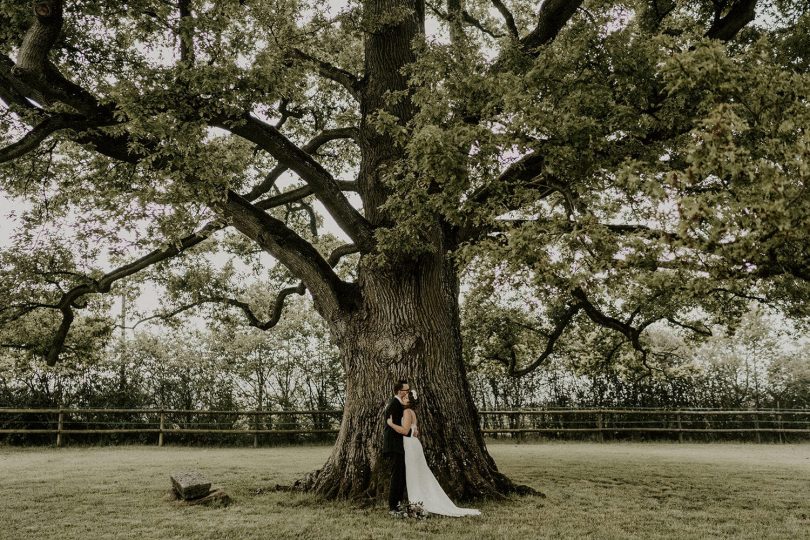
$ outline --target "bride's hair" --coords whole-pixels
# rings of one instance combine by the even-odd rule
[[[415,409],[419,403],[419,401],[415,396],[412,391],[409,391],[407,396],[409,401],[408,408]]]

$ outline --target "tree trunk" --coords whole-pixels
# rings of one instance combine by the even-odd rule
[[[342,355],[346,376],[346,401],[340,430],[332,454],[322,469],[308,475],[298,486],[329,498],[381,498],[386,496],[390,471],[381,453],[385,422],[384,409],[393,395],[393,384],[404,377],[416,391],[420,402],[416,411],[426,458],[438,480],[451,497],[461,500],[482,497],[498,497],[514,491],[533,492],[528,488],[515,485],[498,471],[484,444],[476,411],[468,385],[461,352],[457,280],[454,268],[439,256],[394,272],[362,273],[360,280],[364,301],[361,309],[332,329]]]
[[[381,452],[385,424],[384,409],[393,395],[393,384],[404,377],[417,392],[420,402],[416,411],[426,458],[437,479],[451,497],[461,500],[482,497],[499,497],[513,491],[534,492],[529,488],[516,486],[499,471],[486,449],[465,372],[461,347],[457,269],[446,254],[454,249],[453,235],[438,219],[423,230],[433,251],[414,260],[403,254],[387,253],[389,264],[369,262],[375,257],[364,257],[358,269],[359,305],[353,312],[325,318],[341,354],[346,378],[346,398],[341,426],[334,449],[325,466],[302,480],[298,486],[329,498],[385,498],[391,471]],[[413,41],[424,35],[424,0],[370,0],[364,3],[363,17],[366,30],[364,80],[361,98],[360,147],[362,155],[358,183],[366,218],[375,227],[397,226],[383,206],[391,194],[383,174],[401,159],[403,150],[389,135],[377,132],[368,118],[381,109],[396,117],[404,127],[417,110],[408,97],[391,102],[389,93],[406,91],[408,84],[403,68],[415,60]]]

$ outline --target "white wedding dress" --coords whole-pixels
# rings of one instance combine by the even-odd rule
[[[406,435],[403,439],[406,473],[406,483],[409,503],[421,503],[424,509],[430,513],[456,517],[475,515],[480,515],[480,510],[474,509],[458,508],[448,497],[438,482],[427,464],[421,443],[418,438]]]

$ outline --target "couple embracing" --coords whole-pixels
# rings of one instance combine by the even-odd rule
[[[383,454],[392,461],[392,470],[389,489],[389,513],[395,513],[400,502],[404,502],[404,493],[407,485],[408,500],[412,503],[421,503],[424,509],[430,513],[456,517],[481,514],[479,510],[460,508],[454,505],[444,491],[427,465],[422,446],[418,438],[419,434],[416,411],[418,401],[407,381],[402,380],[394,385],[394,396],[390,401],[385,411],[386,426],[384,435]]]

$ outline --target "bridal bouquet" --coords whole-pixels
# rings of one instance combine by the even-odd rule
[[[421,502],[410,502],[406,504],[400,503],[397,510],[397,518],[408,518],[425,519],[429,517],[429,513],[424,508]]]

